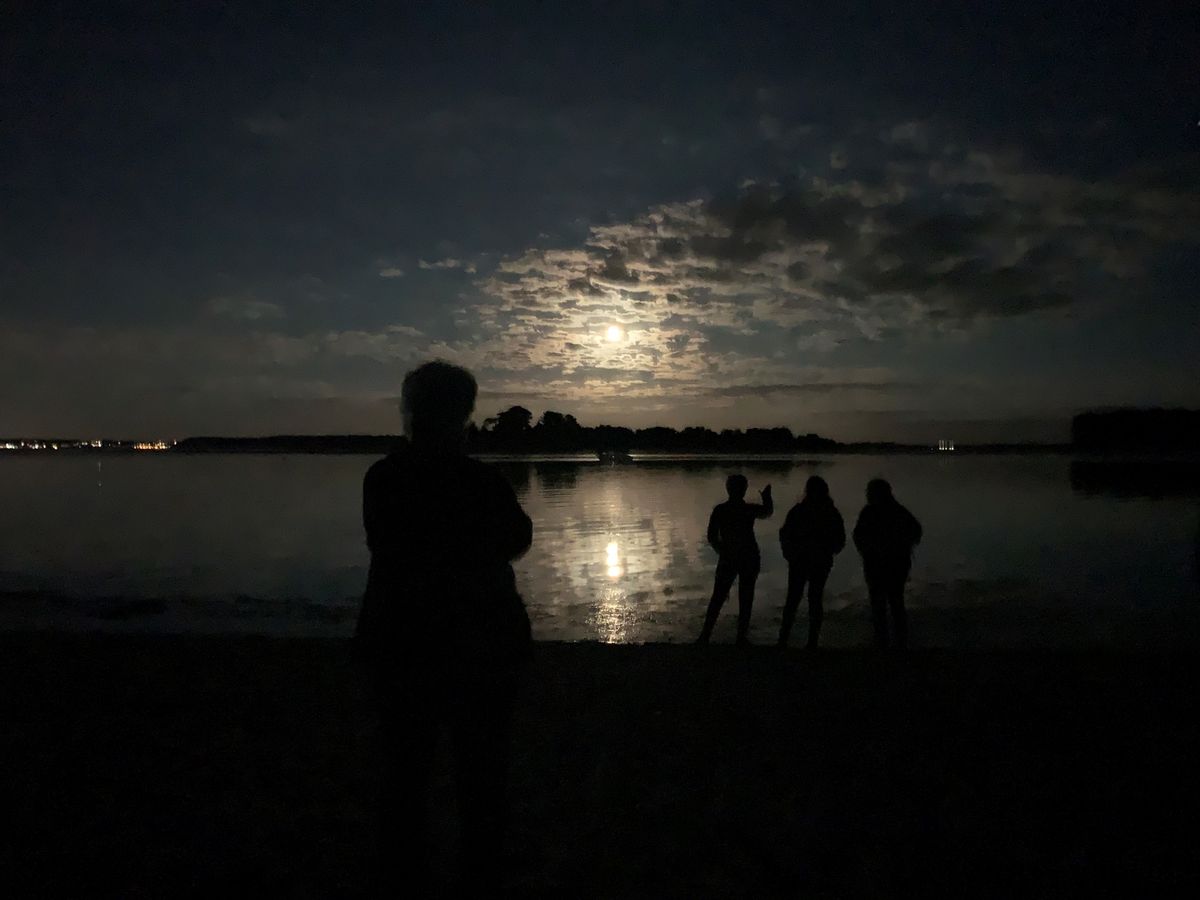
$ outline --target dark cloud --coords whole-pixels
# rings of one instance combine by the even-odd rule
[[[598,272],[598,276],[605,280],[626,283],[635,283],[640,279],[636,272],[631,273],[627,267],[624,256],[621,252],[613,251],[608,254]]]
[[[770,247],[765,241],[747,239],[734,235],[723,236],[705,235],[692,236],[689,242],[690,248],[697,256],[736,263],[747,263],[759,259]]]

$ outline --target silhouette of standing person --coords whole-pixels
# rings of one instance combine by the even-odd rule
[[[867,504],[860,513],[853,534],[854,543],[863,560],[863,568],[869,594],[877,647],[886,648],[889,642],[888,615],[890,610],[896,645],[902,649],[907,646],[907,617],[904,601],[904,590],[911,566],[913,548],[921,541],[922,529],[917,519],[894,498],[890,484],[885,479],[873,479],[867,484]]]
[[[747,504],[744,499],[748,486],[747,479],[742,475],[731,475],[725,480],[729,500],[714,507],[708,524],[707,541],[719,553],[713,592],[698,642],[707,643],[734,581],[738,580],[739,607],[737,631],[737,644],[748,645],[748,633],[756,580],[761,566],[760,554],[753,530],[755,520],[769,517],[774,512],[770,484],[761,491],[762,504]]]
[[[509,564],[531,546],[532,526],[509,484],[495,468],[464,456],[465,427],[475,405],[476,381],[467,370],[435,360],[408,372],[403,382],[401,407],[405,440],[396,451],[369,467],[363,485],[363,519],[371,558],[368,580],[356,633],[378,708],[386,771],[380,802],[378,887],[385,892],[421,895],[431,889],[428,790],[433,753],[440,728],[449,728],[460,823],[460,865],[464,887],[478,897],[496,890],[502,877],[501,862],[505,831],[509,730],[518,673],[531,647],[530,625]]]
[[[786,647],[806,582],[808,586],[809,626],[807,644],[808,649],[817,649],[823,618],[823,591],[835,557],[845,546],[846,535],[842,517],[831,499],[826,481],[819,476],[811,476],[806,483],[804,499],[790,510],[779,534],[783,555],[789,564],[788,587],[778,643]]]

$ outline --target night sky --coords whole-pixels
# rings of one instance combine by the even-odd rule
[[[1200,77],[1196,5],[1129,4],[1121,14],[1097,4],[838,3],[822,4],[418,3],[373,14],[369,4],[126,4],[4,4],[0,74],[0,434],[99,437],[396,431],[399,381],[412,364],[436,355],[470,366],[482,385],[477,420],[511,404],[574,413],[584,424],[782,426],[841,439],[1065,439],[1072,412],[1118,404],[1200,405]]]

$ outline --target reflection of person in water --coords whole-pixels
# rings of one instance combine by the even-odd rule
[[[380,890],[422,893],[429,888],[428,780],[439,729],[444,725],[450,730],[461,831],[461,857],[465,884],[483,894],[497,886],[504,835],[508,734],[518,671],[530,645],[529,622],[509,563],[530,547],[532,527],[508,483],[494,468],[463,455],[464,429],[475,404],[476,382],[468,371],[437,360],[407,374],[402,388],[402,412],[407,440],[396,452],[370,466],[363,487],[363,518],[372,562],[356,635],[378,702],[388,777],[380,796]]]
[[[826,481],[818,475],[807,479],[804,499],[790,510],[779,535],[783,555],[789,564],[788,589],[778,642],[780,646],[786,646],[799,604],[807,582],[809,621],[807,648],[817,649],[823,617],[823,591],[835,557],[844,548],[846,536],[842,517],[831,499]]]
[[[854,544],[862,557],[864,573],[869,593],[877,646],[887,647],[889,641],[888,616],[890,612],[897,647],[904,648],[907,643],[907,618],[904,602],[904,590],[911,566],[913,548],[920,542],[922,535],[921,525],[908,509],[895,500],[889,483],[882,479],[873,479],[867,486],[867,505],[862,509],[853,533]]]
[[[741,475],[730,475],[725,483],[729,500],[714,507],[708,524],[707,541],[719,553],[713,593],[707,611],[704,625],[698,640],[703,644],[708,641],[734,581],[738,579],[739,605],[737,635],[737,644],[747,644],[755,584],[760,568],[760,555],[753,528],[756,519],[769,517],[774,511],[770,484],[761,491],[761,504],[746,503],[744,498],[748,488],[747,479]]]

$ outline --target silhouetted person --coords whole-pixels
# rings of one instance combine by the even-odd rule
[[[768,518],[774,512],[770,484],[761,491],[762,504],[748,504],[744,499],[749,484],[743,475],[731,475],[726,479],[727,501],[714,507],[708,524],[707,541],[719,553],[713,592],[699,642],[704,643],[708,641],[734,580],[738,579],[739,607],[737,633],[737,644],[746,644],[752,608],[755,584],[761,565],[760,555],[753,528],[755,519]]]
[[[808,649],[817,649],[823,617],[823,591],[835,557],[845,546],[846,535],[842,517],[831,499],[827,483],[819,476],[812,476],[807,480],[804,499],[790,510],[779,534],[783,555],[789,564],[788,588],[779,637],[779,646],[786,646],[806,583],[808,587],[809,626],[807,644]]]
[[[904,602],[904,590],[911,566],[913,548],[920,542],[922,535],[921,525],[908,509],[895,500],[889,483],[882,479],[872,479],[867,486],[867,504],[860,513],[853,534],[854,543],[861,556],[871,604],[876,644],[886,649],[889,642],[888,615],[890,610],[896,645],[902,649],[907,645],[907,618]]]
[[[380,797],[380,889],[418,895],[429,889],[428,783],[437,734],[444,725],[450,731],[461,832],[461,866],[465,885],[474,895],[487,894],[498,885],[506,819],[505,791],[510,725],[518,672],[530,649],[529,620],[517,590],[510,562],[531,546],[532,526],[510,486],[496,469],[463,455],[465,426],[475,404],[476,382],[468,371],[438,360],[413,369],[404,379],[401,406],[406,441],[394,453],[370,466],[363,485],[363,519],[372,562],[356,634],[379,705],[381,732],[389,772]]]

